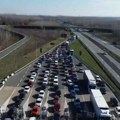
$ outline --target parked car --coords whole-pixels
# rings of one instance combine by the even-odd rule
[[[79,68],[79,72],[82,73],[84,72],[84,70],[82,66]]]
[[[54,78],[53,84],[54,86],[58,86],[58,79],[56,79]]]
[[[33,82],[31,81],[29,81],[28,84],[28,86],[32,87],[33,86]]]
[[[45,91],[44,90],[40,90],[39,95],[38,93],[38,97],[43,98],[45,94]]]
[[[29,91],[30,93],[30,86],[25,86],[24,88],[24,92],[28,93]]]
[[[31,77],[36,77],[37,76],[36,72],[32,72]]]
[[[100,90],[102,94],[106,94],[106,90],[105,87],[100,87]]]
[[[30,117],[29,120],[36,120],[36,117]]]
[[[78,98],[74,100],[74,105],[76,112],[80,112],[81,108],[81,106],[80,99]]]
[[[74,89],[77,94],[78,92],[79,94],[80,90],[78,85],[74,85]]]
[[[50,74],[48,70],[46,70],[45,73],[45,75],[49,76],[49,74]]]
[[[118,117],[120,117],[120,106],[117,106],[115,109],[115,111]]]
[[[75,90],[71,90],[70,93],[71,98],[75,98],[76,97],[76,93]]]
[[[21,97],[17,96],[15,102],[15,106],[18,107],[19,107],[22,101],[23,100],[19,98]]]
[[[34,82],[35,82],[35,77],[33,76],[31,76],[29,80],[29,81]]]
[[[67,82],[68,87],[69,86],[72,86],[73,84],[72,80],[69,79]]]
[[[38,97],[35,104],[36,105],[40,107],[41,107],[42,103],[42,98],[40,97]]]
[[[102,81],[97,82],[97,86],[100,87],[105,87],[105,82],[101,80]]]
[[[41,63],[38,62],[37,65],[38,68],[41,68]]]
[[[43,85],[47,85],[48,83],[48,77],[44,77],[43,81]]]
[[[26,94],[25,93],[24,91],[19,94],[19,98],[23,100],[24,99]]]
[[[60,113],[57,111],[55,111],[53,116],[53,120],[60,120]]]
[[[54,105],[54,111],[58,111],[59,113],[60,109],[60,105],[61,106],[59,102],[56,102]]]
[[[60,97],[61,95],[61,91],[59,89],[56,91],[56,95]]]
[[[46,120],[47,118],[47,111],[46,107],[42,107],[41,116],[42,120]]]
[[[111,97],[110,100],[110,102],[113,107],[118,106],[118,102],[116,98],[115,97]]]
[[[32,116],[39,117],[40,115],[40,107],[36,105],[35,105],[32,110],[31,115]]]
[[[65,120],[68,120],[70,116],[69,110],[70,109],[66,108],[64,110],[64,116]]]

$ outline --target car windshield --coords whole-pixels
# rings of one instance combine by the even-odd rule
[[[117,108],[117,111],[120,112],[120,109]]]
[[[37,103],[41,103],[41,100],[38,100]]]

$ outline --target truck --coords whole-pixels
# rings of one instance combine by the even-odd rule
[[[90,94],[90,99],[93,105],[97,120],[111,120],[111,116],[108,105],[103,96],[99,89],[91,89]]]
[[[89,93],[91,89],[95,89],[96,87],[96,81],[91,71],[89,70],[84,70],[83,77],[85,81],[87,88],[87,89]]]

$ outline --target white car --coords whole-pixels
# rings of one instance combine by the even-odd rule
[[[44,90],[40,90],[39,95],[38,93],[38,97],[43,98],[45,94],[45,91]]]
[[[55,74],[54,79],[58,79],[58,76],[56,75]]]
[[[72,80],[68,80],[67,83],[69,86],[73,85],[73,84]]]
[[[100,77],[98,76],[100,75],[96,75],[95,77],[97,83],[98,82],[102,81]]]
[[[37,76],[36,72],[32,72],[31,77],[36,77]]]
[[[40,106],[41,106],[42,102],[42,98],[37,98],[35,105]]]
[[[83,67],[80,67],[79,70],[82,74],[84,71]]]
[[[49,74],[50,74],[48,70],[46,70],[45,73],[45,75],[49,76]]]
[[[30,91],[30,86],[25,86],[24,88],[24,92],[29,93]]]
[[[43,82],[43,84],[47,85],[48,83],[48,78],[46,77],[44,77]]]
[[[35,82],[35,77],[31,76],[29,80],[30,81]]]
[[[38,62],[37,65],[38,68],[41,68],[41,63]]]
[[[53,84],[53,85],[58,86],[58,79],[54,79]]]
[[[29,120],[36,120],[36,117],[30,117]]]
[[[120,106],[117,106],[115,109],[116,114],[120,117]]]
[[[58,60],[55,60],[55,65],[58,65]]]

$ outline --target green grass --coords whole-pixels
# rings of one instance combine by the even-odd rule
[[[89,69],[93,70],[93,71],[101,76],[109,86],[111,89],[115,94],[118,98],[120,101],[120,91],[113,82],[114,81],[110,79],[104,72],[101,66],[99,66],[99,65],[87,50],[79,40],[76,40],[73,44],[72,42],[71,48],[74,49],[74,55],[77,59],[82,60],[82,61]],[[79,53],[81,50],[82,54],[80,55]]]
[[[7,76],[8,75],[9,75],[13,72],[14,72],[22,67],[33,60],[46,52],[52,48],[65,40],[66,39],[60,38],[57,39],[49,42],[39,47],[37,47],[37,49],[32,50],[34,51],[29,52],[26,54],[24,54],[26,50],[30,50],[28,49],[26,49],[26,45],[29,48],[28,46],[30,45],[30,41],[29,41],[24,45],[19,48],[4,58],[0,61],[0,79],[1,79]],[[40,48],[44,49],[42,51],[42,53],[40,53]],[[51,45],[51,42],[55,44],[53,45]]]

